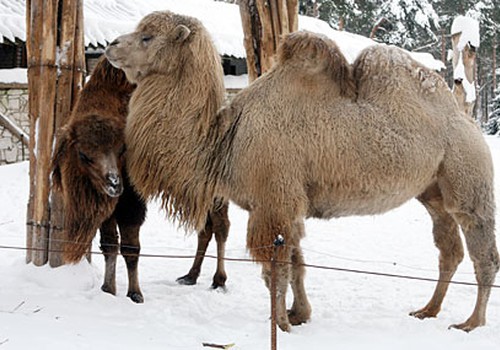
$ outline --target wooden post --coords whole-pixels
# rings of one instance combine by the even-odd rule
[[[240,11],[244,34],[244,44],[247,55],[247,63],[249,78],[250,83],[273,66],[273,58],[282,35],[298,30],[298,0],[240,0]]]
[[[73,63],[76,55],[81,62],[83,47],[83,39],[74,40],[78,36],[82,36],[82,24],[77,32],[76,23],[81,20],[82,4],[81,0],[27,0],[27,36],[29,105],[30,125],[30,193],[27,214],[27,246],[28,250],[26,261],[39,266],[45,264],[49,259],[48,248],[57,249],[50,243],[50,237],[54,238],[53,242],[59,242],[62,225],[62,208],[60,196],[54,195],[49,202],[50,190],[50,165],[55,134],[57,128],[68,115],[74,100],[75,90],[74,85],[76,81],[80,89],[84,71],[83,66],[75,67]],[[60,256],[51,256],[51,265],[56,266],[62,263]],[[52,218],[58,222],[53,224]],[[75,49],[75,45],[82,46]]]
[[[30,125],[30,195],[28,207],[27,230],[27,247],[34,249],[28,252],[27,260],[38,266],[46,264],[48,257],[49,215],[48,201],[49,197],[49,181],[50,171],[49,167],[51,156],[53,137],[54,107],[57,74],[56,65],[56,50],[57,28],[56,18],[57,10],[57,0],[32,0],[27,2],[30,21],[28,25],[28,53],[29,57],[28,72],[28,85],[30,92],[29,103]]]
[[[80,0],[66,0],[62,2],[60,10],[61,16],[59,19],[60,25],[59,50],[60,48],[59,74],[57,88],[57,97],[56,101],[54,126],[56,131],[65,123],[71,111],[79,90],[81,89],[84,75],[84,62],[83,27],[80,23],[83,23],[82,8],[82,4]],[[49,243],[49,262],[52,267],[63,265],[62,255],[64,235],[63,227],[64,223],[64,215],[63,198],[61,192],[53,188],[51,192],[50,230]]]

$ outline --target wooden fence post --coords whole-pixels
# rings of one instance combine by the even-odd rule
[[[50,165],[55,134],[57,128],[68,115],[74,101],[75,93],[81,87],[84,71],[82,61],[83,53],[82,24],[77,24],[82,20],[82,0],[27,0],[27,39],[30,134],[30,193],[27,212],[27,263],[32,262],[38,266],[45,264],[49,259],[49,250],[58,248],[49,243],[52,236],[54,242],[60,242],[62,223],[62,208],[60,196],[54,195],[50,202]],[[51,265],[56,266],[62,263],[60,256],[53,255],[51,259]],[[78,57],[79,67],[74,65],[75,57]],[[56,220],[56,211],[60,217]],[[51,218],[57,221],[55,225]],[[80,30],[74,29],[79,25]]]

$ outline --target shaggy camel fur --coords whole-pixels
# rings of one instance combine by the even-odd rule
[[[149,199],[163,193],[163,202],[165,207],[180,204],[171,202],[168,187],[172,187],[172,191],[179,191],[194,200],[179,211],[190,211],[195,202],[202,200],[193,198],[204,194],[199,191],[201,178],[196,176],[201,172],[192,172],[193,167],[201,167],[196,158],[190,157],[180,159],[178,155],[201,151],[203,146],[193,135],[201,136],[206,134],[213,116],[223,103],[225,91],[220,57],[214,49],[206,31],[198,21],[193,18],[175,15],[169,12],[152,14],[139,24],[137,34],[119,37],[111,44],[106,53],[112,64],[124,70],[129,81],[136,83],[141,82],[141,87],[132,96],[130,104],[131,112],[126,126],[127,160],[128,172],[134,185],[143,198]],[[227,201],[223,201],[210,194],[211,203],[203,208],[203,217],[198,227],[198,246],[195,260],[188,274],[178,279],[180,284],[195,284],[199,274],[204,255],[211,239],[214,235],[217,243],[217,269],[213,279],[212,288],[225,286],[226,276],[224,264],[225,243],[228,235],[229,226]],[[162,122],[164,116],[157,113],[158,108],[163,108],[170,118],[175,118],[176,126],[171,127]],[[121,46],[136,45],[138,49],[121,56]],[[148,88],[154,81],[162,80],[162,89],[152,89]],[[119,63],[125,60],[136,69],[131,70]],[[149,130],[160,128],[157,138],[152,135]],[[166,32],[169,36],[157,37],[156,32]],[[138,119],[132,117],[139,114],[145,117]],[[196,129],[191,129],[191,125],[196,125]],[[200,59],[193,60],[195,56]]]
[[[269,287],[273,240],[280,234],[287,244],[279,249],[277,279],[277,322],[281,329],[287,331],[310,318],[311,310],[303,283],[305,271],[300,241],[304,234],[304,219],[308,217],[326,218],[383,213],[416,196],[426,207],[433,218],[435,242],[440,251],[440,274],[442,279],[428,305],[412,314],[420,318],[436,316],[450,279],[463,254],[457,229],[461,226],[473,261],[479,286],[475,309],[469,319],[453,327],[468,331],[485,323],[486,305],[499,263],[494,234],[493,170],[490,153],[477,127],[460,112],[449,90],[439,76],[411,60],[409,56],[394,48],[376,47],[365,51],[354,65],[355,75],[334,42],[323,37],[301,32],[287,35],[278,51],[277,63],[272,70],[237,95],[229,105],[216,114],[207,115],[191,112],[200,109],[196,83],[210,75],[217,66],[205,64],[217,55],[206,33],[199,25],[169,13],[156,13],[143,19],[134,33],[120,38],[107,52],[109,58],[136,79],[138,86],[131,101],[127,127],[127,141],[131,151],[128,158],[143,163],[131,168],[132,178],[149,179],[142,191],[152,194],[161,192],[167,211],[189,227],[197,228],[203,225],[205,214],[215,197],[228,198],[249,211],[247,245],[256,260],[263,261],[263,278]],[[291,285],[294,298],[291,310],[286,310],[287,284]],[[194,53],[181,61],[176,59],[184,50]],[[188,104],[179,106],[170,96],[177,96]],[[203,53],[208,57],[200,58],[201,41],[205,41]]]
[[[111,66],[104,56],[97,64],[90,79],[80,93],[77,102],[67,123],[59,132],[52,162],[54,185],[60,188],[63,193],[65,213],[64,223],[67,239],[65,246],[64,257],[67,262],[78,262],[85,254],[98,228],[101,234],[100,244],[105,257],[105,275],[102,290],[115,295],[116,291],[115,275],[117,255],[119,246],[127,265],[129,284],[127,296],[137,303],[142,303],[144,299],[139,286],[137,268],[140,249],[139,231],[146,215],[146,206],[130,185],[124,169],[124,131],[130,95],[135,87],[128,82],[123,72]],[[120,236],[120,246],[118,242],[118,225]]]

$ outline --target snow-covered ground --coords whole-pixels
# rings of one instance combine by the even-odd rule
[[[234,349],[264,350],[270,348],[269,298],[257,264],[242,262],[227,262],[228,281],[226,292],[210,290],[212,275],[215,269],[215,260],[207,259],[197,286],[180,286],[174,280],[188,271],[191,259],[140,258],[140,277],[145,304],[135,304],[126,297],[126,268],[120,258],[117,275],[118,295],[114,297],[100,291],[103,274],[103,257],[96,255],[91,265],[85,261],[77,265],[54,268],[25,265],[25,252],[0,248],[0,349],[150,349],[203,349],[202,343],[235,344]],[[318,349],[472,349],[476,350],[497,349],[500,343],[500,289],[493,289],[489,304],[487,325],[468,334],[447,328],[450,324],[464,321],[472,313],[476,292],[476,287],[451,285],[439,318],[421,321],[408,316],[409,312],[423,306],[432,294],[434,283],[357,274],[308,268],[306,286],[313,309],[310,323],[296,327],[288,334],[278,332],[278,348],[289,350]],[[430,219],[424,209],[414,200],[384,215],[373,217],[353,217],[327,221],[307,220],[307,237],[302,241],[307,263],[433,278],[437,277],[437,251],[433,245]],[[0,166],[0,246],[25,246],[25,216],[28,193],[28,163]],[[195,249],[196,237],[186,235],[166,220],[156,204],[152,203],[141,236],[143,254],[192,255]],[[227,257],[246,258],[245,237],[247,214],[233,205],[230,210],[231,228],[227,248]],[[497,168],[496,184],[500,182],[500,138],[487,137]],[[467,256],[455,277],[457,281],[474,281],[472,266]],[[495,194],[500,208],[500,192]],[[208,253],[216,254],[213,244]]]

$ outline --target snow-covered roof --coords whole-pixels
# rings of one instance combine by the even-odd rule
[[[453,35],[461,33],[460,39],[457,45],[458,50],[462,51],[466,44],[469,43],[473,46],[477,48],[480,44],[480,37],[479,22],[471,17],[459,16],[454,19],[451,29],[451,34]]]
[[[84,28],[86,45],[105,46],[119,35],[132,31],[143,17],[152,11],[163,10],[170,10],[177,13],[193,16],[201,20],[211,35],[220,54],[241,58],[246,56],[243,44],[243,32],[238,5],[209,0],[84,0]],[[376,43],[371,40],[362,36],[332,29],[326,22],[311,17],[299,16],[299,29],[321,33],[335,40],[348,60],[352,62],[361,50]],[[25,41],[26,37],[25,0],[0,0],[0,43],[6,38],[12,41],[16,38]],[[438,70],[444,68],[444,64],[427,53],[410,53],[414,58],[430,68]]]

